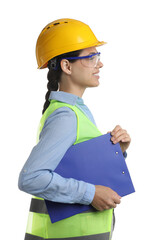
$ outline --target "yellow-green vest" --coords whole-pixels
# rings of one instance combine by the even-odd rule
[[[52,224],[49,216],[47,211],[44,199],[36,197],[33,197],[31,203],[26,233],[25,240],[61,240],[59,239],[66,240],[107,240],[111,239],[112,218],[113,214],[113,209],[106,210],[101,212],[99,211],[87,211],[59,221]],[[102,135],[102,134],[97,128],[81,110],[75,106],[54,100],[51,101],[49,106],[43,115],[40,122],[37,139],[39,142],[39,135],[42,129],[47,118],[57,109],[61,107],[68,107],[72,109],[75,113],[77,118],[77,135],[74,145],[76,144],[90,139]]]

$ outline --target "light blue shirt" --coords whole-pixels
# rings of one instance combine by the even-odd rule
[[[44,126],[40,135],[40,140],[38,144],[32,149],[31,153],[24,166],[20,173],[18,185],[20,190],[24,191],[33,195],[49,200],[57,202],[70,203],[90,204],[92,202],[95,192],[95,186],[91,184],[85,182],[70,178],[64,178],[56,173],[54,171],[57,166],[63,157],[69,147],[75,142],[76,138],[77,126],[77,122],[76,115],[74,111],[67,107],[63,107],[56,110],[49,116],[45,122]],[[87,117],[96,125],[93,117],[88,107],[84,104],[83,99],[75,95],[66,92],[60,91],[52,91],[49,99],[53,99],[73,105],[75,105],[84,112]]]

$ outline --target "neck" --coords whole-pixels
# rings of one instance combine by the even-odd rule
[[[61,84],[60,83],[59,91],[62,91],[70,93],[75,95],[81,98],[82,98],[83,94],[84,94],[85,88],[82,88],[78,86],[68,86]]]

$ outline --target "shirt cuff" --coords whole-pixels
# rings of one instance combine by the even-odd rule
[[[127,154],[126,150],[123,154],[124,158],[128,157],[127,156]]]
[[[95,185],[87,183],[87,188],[80,203],[86,205],[92,204],[91,203],[94,197],[95,193]]]

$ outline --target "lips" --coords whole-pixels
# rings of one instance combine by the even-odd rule
[[[97,72],[92,75],[96,76],[99,76],[99,72]]]

